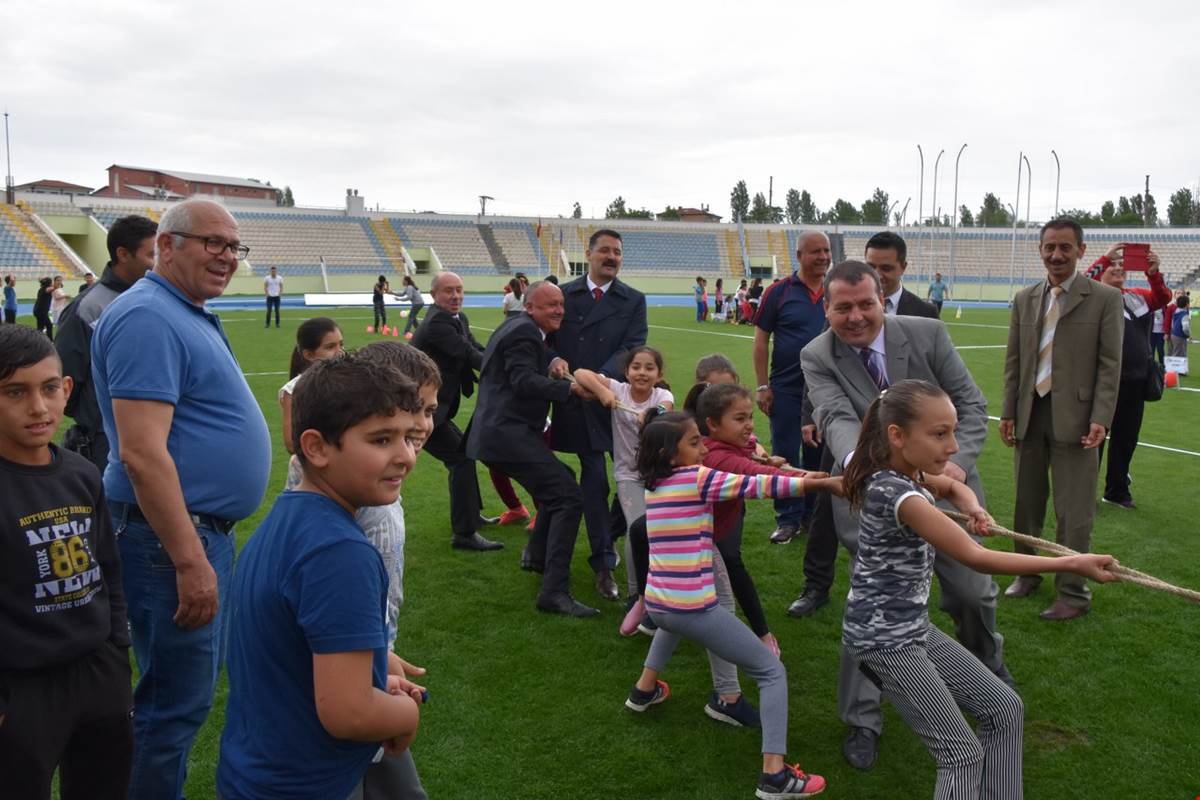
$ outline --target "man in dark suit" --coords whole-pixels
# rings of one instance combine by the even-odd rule
[[[583,507],[580,490],[570,469],[555,457],[541,437],[550,402],[564,403],[573,395],[586,398],[588,394],[572,381],[548,377],[551,355],[546,345],[546,336],[559,329],[564,315],[562,293],[556,286],[540,280],[529,287],[523,298],[526,313],[507,318],[490,337],[480,368],[480,396],[467,435],[466,454],[513,478],[529,492],[538,506],[537,522],[522,559],[522,568],[544,574],[536,605],[540,610],[578,617],[597,616],[599,611],[577,602],[570,594],[570,565]]]
[[[561,377],[578,368],[585,368],[618,380],[624,380],[623,360],[628,350],[647,341],[646,297],[617,279],[622,263],[622,241],[618,232],[602,228],[591,235],[586,253],[589,273],[562,286],[565,316],[553,340],[554,360],[551,374]],[[605,454],[612,451],[611,413],[599,404],[561,401],[555,403],[551,439],[554,450],[576,454],[580,462],[580,486],[583,496],[585,521],[591,550],[588,563],[596,573],[596,589],[604,599],[617,600],[618,592],[611,570],[617,565],[610,527],[608,498],[609,488]]]
[[[448,473],[453,548],[482,551],[501,549],[504,543],[486,539],[478,533],[482,504],[475,462],[464,454],[462,443],[463,433],[453,421],[459,407],[460,397],[472,395],[475,382],[475,371],[481,367],[484,349],[471,334],[468,318],[462,313],[463,283],[454,272],[442,272],[433,279],[430,289],[435,304],[415,333],[411,344],[430,356],[437,365],[442,377],[434,420],[434,429],[423,449],[444,464]]]
[[[987,404],[940,321],[883,314],[883,297],[876,273],[863,262],[845,261],[826,274],[825,299],[829,328],[802,350],[801,360],[817,425],[832,456],[833,471],[842,470],[856,446],[866,408],[890,385],[905,379],[921,379],[942,387],[957,409],[959,424],[956,434],[960,449],[946,466],[944,475],[967,485],[983,504],[983,486],[975,464],[987,436]],[[959,641],[1006,683],[1013,682],[1003,662],[1003,639],[996,630],[997,585],[990,578],[938,552],[934,565],[942,590],[940,607],[952,616]],[[878,689],[863,676],[853,658],[843,650],[839,689],[839,713],[850,729],[842,751],[855,768],[870,769],[875,762],[882,723]],[[858,550],[858,522],[843,499],[835,499],[833,506],[837,536],[852,554]]]
[[[875,234],[868,240],[865,251],[865,262],[874,268],[879,278],[884,298],[884,312],[888,315],[915,316],[937,319],[939,315],[936,307],[904,288],[902,284],[902,277],[907,268],[906,254],[907,248],[903,238],[889,230]]]

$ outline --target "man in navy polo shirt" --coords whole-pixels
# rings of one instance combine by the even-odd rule
[[[800,364],[800,351],[825,328],[825,313],[822,288],[824,276],[831,263],[830,241],[824,233],[811,231],[801,234],[797,242],[798,269],[787,279],[772,284],[762,296],[755,322],[756,327],[753,348],[753,359],[757,382],[756,401],[761,411],[769,416],[773,454],[784,457],[790,464],[815,471],[820,465],[820,450],[802,442],[801,414],[804,392],[804,376]],[[775,500],[777,527],[769,539],[774,543],[787,543],[805,526],[812,511],[811,506],[805,498]],[[768,381],[768,352],[772,335],[775,339]]]
[[[210,708],[224,649],[224,619],[221,603],[229,587],[234,558],[233,523],[252,514],[264,496],[272,459],[267,424],[244,378],[216,315],[203,308],[206,301],[222,295],[244,254],[235,220],[217,203],[190,199],[168,209],[157,227],[155,269],[112,302],[100,319],[92,338],[92,373],[105,431],[112,447],[103,480],[119,542],[134,650],[141,676],[135,689],[135,753],[129,798],[182,798],[190,747]]]

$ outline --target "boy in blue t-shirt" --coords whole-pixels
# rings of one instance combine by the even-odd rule
[[[218,794],[226,800],[258,798],[345,798],[355,791],[371,763],[386,753],[403,752],[411,743],[417,730],[421,689],[403,677],[400,659],[391,657],[385,624],[388,578],[382,558],[353,519],[357,508],[395,503],[402,480],[414,465],[413,432],[421,430],[419,386],[399,371],[353,354],[312,364],[293,396],[294,445],[305,477],[295,491],[282,493],[241,554],[232,589],[228,666],[230,687],[217,776]]]

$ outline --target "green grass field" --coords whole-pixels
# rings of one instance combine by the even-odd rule
[[[413,754],[433,798],[598,798],[750,798],[759,766],[760,732],[722,726],[701,713],[711,686],[705,654],[693,645],[682,645],[664,677],[673,687],[670,701],[638,716],[622,705],[649,646],[647,637],[622,638],[616,633],[623,607],[598,600],[592,586],[584,534],[576,548],[573,589],[581,601],[604,607],[600,619],[578,621],[535,613],[536,577],[517,568],[525,533],[521,527],[484,530],[508,546],[496,554],[451,551],[445,470],[425,454],[403,490],[408,529],[407,575],[397,652],[427,669],[430,698]],[[1025,788],[1027,798],[1193,798],[1200,792],[1196,719],[1200,608],[1176,597],[1129,585],[1096,586],[1092,614],[1067,624],[1045,623],[1036,616],[1052,599],[1049,582],[1030,600],[1000,600],[999,617],[1009,665],[1026,704]],[[932,796],[935,766],[923,746],[888,708],[879,764],[868,774],[852,770],[840,756],[844,729],[835,712],[841,606],[846,590],[846,553],[842,551],[833,602],[813,617],[796,621],[783,614],[800,585],[804,541],[773,547],[765,539],[774,526],[769,502],[750,502],[744,547],[790,676],[790,759],[827,777],[832,798],[920,798]],[[1142,447],[1133,462],[1135,512],[1102,505],[1097,513],[1093,548],[1177,584],[1200,588],[1200,567],[1195,557],[1200,457]],[[301,312],[285,311],[284,329],[263,330],[258,311],[223,314],[231,341],[274,434],[275,452],[271,489],[259,513],[238,527],[239,542],[249,536],[284,482],[286,463],[277,397]],[[735,360],[745,383],[753,383],[749,328],[693,323],[689,309],[651,309],[650,343],[664,351],[669,379],[682,399],[698,357],[717,350]],[[949,330],[996,415],[1000,396],[1007,312],[968,310]],[[1200,452],[1200,395],[1170,391],[1162,402],[1148,406],[1142,441]],[[1011,524],[1013,494],[1011,453],[1000,444],[994,425],[980,463],[991,511],[1002,524]],[[212,797],[225,694],[223,688],[193,752],[187,796]],[[349,347],[367,342],[367,310],[337,310]],[[470,311],[481,341],[500,320],[499,311]],[[481,470],[485,507],[493,514],[502,510]],[[465,425],[473,403],[467,402],[457,418]],[[766,419],[758,419],[759,435],[770,438]],[[949,618],[937,613],[935,622],[949,629]],[[752,680],[743,689],[758,703]]]

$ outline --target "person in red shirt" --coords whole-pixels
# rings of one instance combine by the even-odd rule
[[[1145,387],[1152,365],[1151,330],[1155,312],[1171,303],[1171,294],[1159,269],[1160,258],[1150,249],[1147,259],[1149,264],[1145,274],[1150,288],[1126,287],[1127,274],[1123,268],[1123,245],[1119,244],[1112,247],[1092,265],[1088,272],[1091,278],[1121,290],[1124,308],[1124,334],[1119,392],[1109,437],[1109,448],[1103,501],[1127,509],[1136,508],[1130,492],[1129,470],[1143,419],[1145,400]]]

